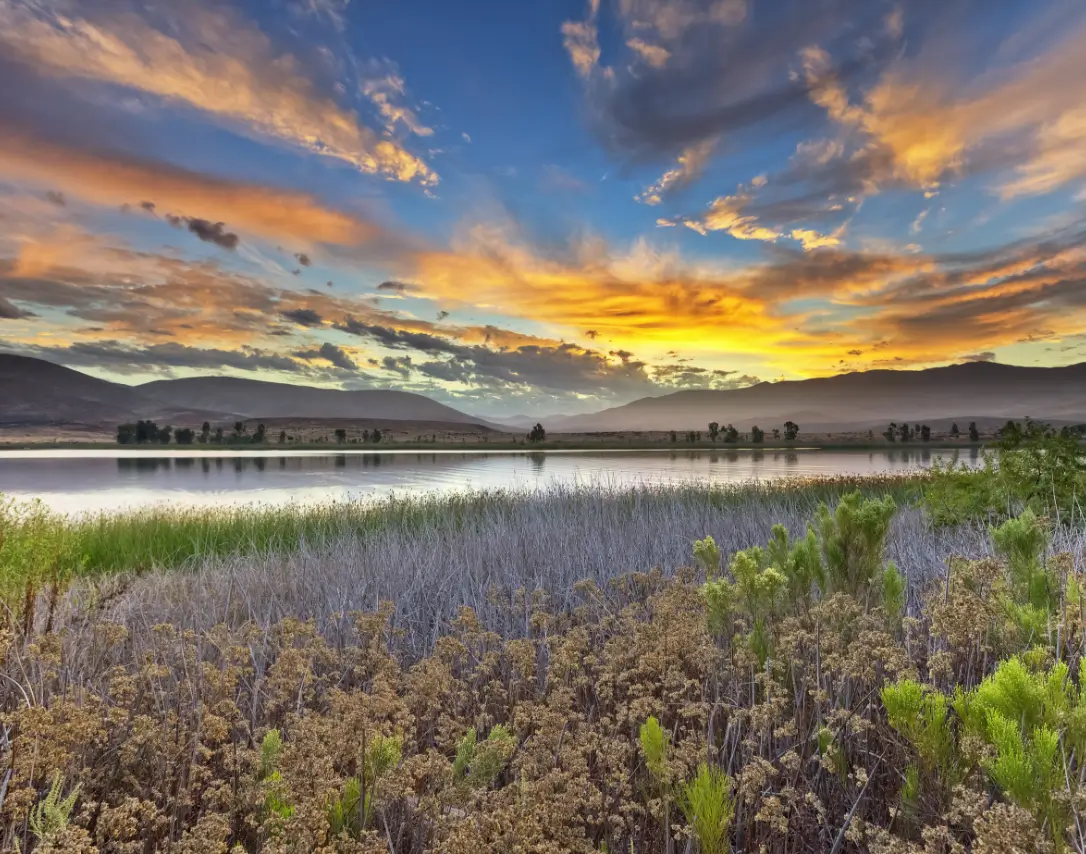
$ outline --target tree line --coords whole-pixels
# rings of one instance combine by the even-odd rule
[[[198,432],[190,428],[174,428],[168,425],[160,427],[154,420],[142,420],[121,424],[117,426],[116,441],[122,445],[167,445],[173,442],[178,445],[231,445],[264,444],[269,442],[266,425],[260,422],[251,434],[243,421],[234,422],[232,433],[220,426],[212,428],[209,422],[205,421]],[[384,437],[380,429],[362,431],[361,438],[363,442],[378,444]],[[346,428],[339,428],[333,431],[338,444],[346,444],[348,440]],[[278,444],[286,444],[294,439],[281,429],[278,438]]]
[[[906,443],[916,440],[927,442],[931,440],[932,431],[928,424],[915,424],[891,422],[882,435],[889,442],[899,442]],[[975,421],[968,424],[968,434],[970,442],[978,442],[981,438]],[[956,439],[963,435],[957,422],[953,423],[949,432],[950,437]]]
[[[725,443],[736,443],[746,438],[746,434],[742,434],[734,425],[730,424],[723,427],[716,421],[708,423],[708,439],[714,443],[721,441]],[[785,441],[795,441],[798,437],[800,430],[799,426],[790,420],[783,425],[783,437]],[[764,443],[766,436],[766,432],[754,424],[749,434],[749,441],[756,444]],[[684,440],[689,443],[696,443],[702,441],[702,431],[687,431],[684,436]],[[773,440],[780,440],[782,436],[782,429],[772,429],[772,436]],[[670,440],[673,444],[679,441],[679,433],[675,431],[670,431]]]

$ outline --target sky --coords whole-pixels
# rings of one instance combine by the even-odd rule
[[[1086,362],[1086,6],[1077,0],[467,0],[0,0],[0,351],[40,357],[122,383],[215,373],[333,388],[404,388],[483,416],[574,414],[685,389],[722,388],[880,368],[914,369],[975,360],[1046,366]]]

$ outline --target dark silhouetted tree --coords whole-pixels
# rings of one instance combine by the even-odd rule
[[[288,439],[287,433],[284,428],[279,435],[279,444],[286,444]]]
[[[672,430],[674,431],[670,431],[670,439],[671,443],[676,443],[677,441],[677,435],[676,431]]]
[[[375,444],[379,444],[382,440],[383,436],[379,428],[375,428],[372,432],[370,437],[371,441]]]
[[[209,422],[205,421],[202,425],[198,441],[202,444],[207,444],[210,440],[211,428]]]
[[[931,439],[931,430],[930,426],[925,424],[921,426],[920,435],[921,441],[925,442],[929,442]]]
[[[724,441],[727,443],[737,443],[739,439],[739,432],[732,424],[728,424],[724,431]]]
[[[117,430],[117,443],[122,445],[129,444],[135,444],[137,441],[137,425],[133,423],[119,424]]]
[[[220,445],[224,443],[224,431],[222,427],[217,427],[215,430],[212,442]]]
[[[960,435],[960,430],[958,425],[956,422],[952,424],[950,431],[950,437],[957,439]]]
[[[256,431],[253,436],[252,443],[260,444],[264,443],[266,439],[266,427],[263,423],[259,423]]]
[[[799,434],[800,427],[793,422],[787,421],[784,425],[784,437],[786,441],[795,441]]]
[[[899,437],[902,442],[908,442],[912,439],[913,435],[910,425],[907,423],[902,423],[899,427]]]
[[[759,444],[763,443],[765,434],[757,425],[752,426],[751,435],[751,441],[754,443]]]
[[[969,438],[971,442],[977,442],[980,438],[979,431],[976,425],[976,422],[970,422],[968,430],[969,434]]]
[[[718,436],[720,432],[720,428],[719,423],[714,421],[709,423],[708,426],[709,437],[712,442],[716,442]]]
[[[775,427],[772,431],[773,439],[775,440],[779,440],[780,438],[780,430],[776,428]]]
[[[160,445],[168,445],[173,435],[173,431],[171,426],[168,425],[157,431],[157,440]]]
[[[345,444],[347,440],[347,433],[346,429],[342,428],[337,428],[335,431],[335,435],[337,443],[341,444]]]
[[[528,435],[529,441],[536,442],[543,442],[546,438],[546,431],[540,423],[537,423],[531,430]]]
[[[896,422],[891,422],[886,430],[882,434],[887,441],[892,443],[896,442],[897,434],[897,427]]]
[[[196,438],[196,432],[189,428],[178,428],[174,433],[175,440],[178,445],[193,445]]]

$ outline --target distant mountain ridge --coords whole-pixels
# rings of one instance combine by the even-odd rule
[[[1054,368],[1023,367],[986,362],[974,362],[916,371],[877,370],[795,381],[764,383],[734,390],[692,390],[639,400],[591,414],[541,420],[551,432],[593,432],[623,430],[704,430],[708,422],[730,423],[745,431],[755,424],[767,430],[789,421],[826,431],[865,428],[906,420],[914,422],[954,419],[1008,420],[1028,417],[1061,422],[1086,422],[1086,363]]]
[[[391,390],[343,391],[226,377],[204,377],[156,381],[135,387],[107,381],[41,359],[0,353],[0,425],[35,425],[58,424],[111,425],[146,418],[176,425],[197,425],[204,420],[222,423],[237,419],[280,418],[377,420],[469,424],[498,430],[485,421],[415,393]]]
[[[746,430],[755,424],[768,431],[791,419],[806,433],[880,430],[893,420],[944,426],[955,420],[963,430],[972,419],[988,426],[1028,416],[1057,423],[1086,423],[1086,363],[1056,368],[1023,367],[979,362],[915,371],[876,370],[806,380],[763,383],[735,390],[690,390],[636,401],[590,414],[546,417],[516,416],[501,420],[504,427],[417,394],[394,390],[337,390],[229,377],[202,377],[155,381],[134,387],[107,381],[41,359],[0,353],[0,425],[70,424],[111,425],[146,417],[177,426],[267,418],[386,420],[478,425],[484,428],[517,432],[538,419],[551,434],[580,432],[702,430],[712,421]]]

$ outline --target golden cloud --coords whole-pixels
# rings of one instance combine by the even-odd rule
[[[439,178],[426,163],[389,138],[384,138],[362,124],[356,115],[316,90],[295,57],[277,52],[263,32],[227,13],[186,3],[181,14],[170,19],[168,32],[132,12],[94,19],[25,0],[0,0],[0,41],[7,54],[48,75],[97,81],[137,91],[205,113],[248,134],[347,162],[365,172],[381,175],[391,180],[436,184]]]

